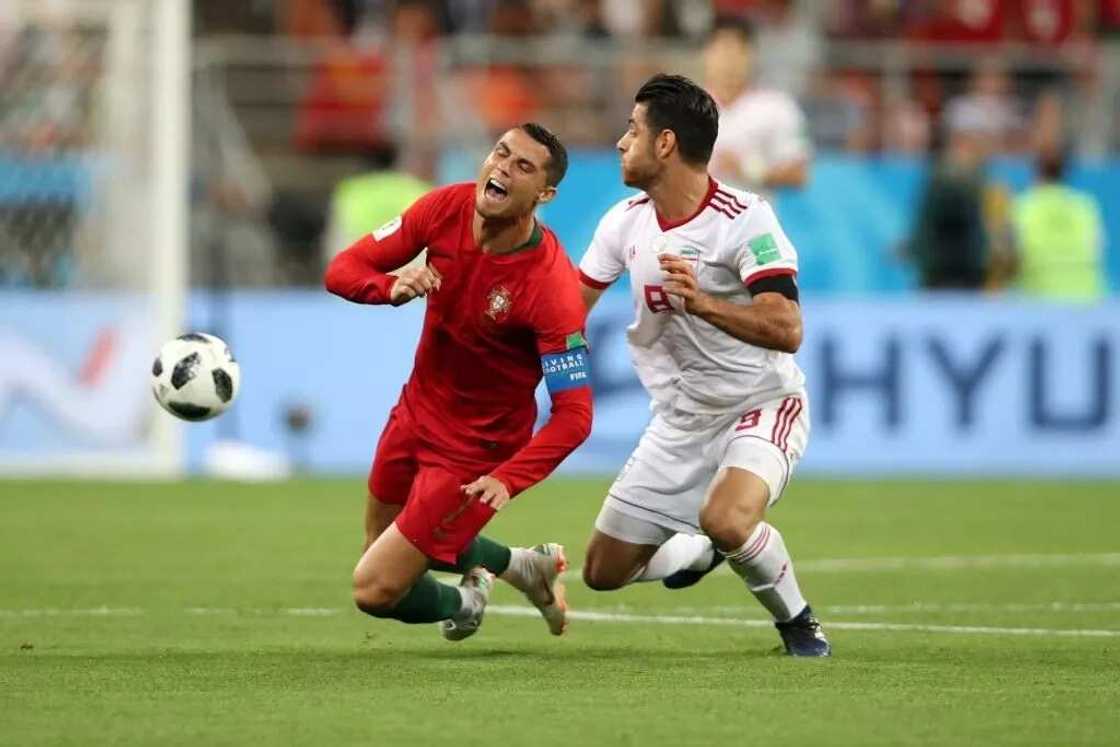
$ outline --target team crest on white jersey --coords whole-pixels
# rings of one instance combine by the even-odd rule
[[[495,322],[501,322],[507,317],[510,311],[512,303],[512,296],[509,290],[502,286],[497,286],[490,291],[487,299],[488,303],[488,307],[485,313]]]
[[[678,256],[698,267],[701,255],[701,250],[697,247],[680,242],[679,238],[664,234],[654,239],[653,246],[655,254],[669,254]]]

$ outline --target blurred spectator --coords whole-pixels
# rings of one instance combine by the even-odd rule
[[[683,10],[692,5],[692,1],[674,2],[667,0],[602,0],[604,23],[613,35],[621,37],[678,37],[683,34],[684,28],[681,15]]]
[[[569,22],[578,33],[585,38],[597,40],[606,40],[611,36],[606,21],[601,0],[575,0],[574,7],[567,17]]]
[[[296,127],[296,144],[301,150],[320,152],[351,152],[384,146],[390,139],[387,120],[391,85],[391,74],[388,61],[380,51],[372,48],[359,49],[339,39],[330,46],[323,58],[315,66],[310,85],[299,106]]]
[[[794,0],[767,0],[755,15],[758,80],[759,85],[783,91],[799,99],[807,95],[811,77],[820,64],[823,54],[822,42],[815,20],[815,15],[800,10]]]
[[[398,216],[417,199],[433,188],[430,184],[396,168],[396,153],[391,147],[365,154],[366,172],[340,180],[331,195],[323,258],[327,262],[359,238],[374,231]]]
[[[932,134],[931,119],[926,109],[914,99],[905,99],[896,103],[887,104],[883,110],[883,125],[881,145],[883,151],[893,153],[904,153],[925,154],[932,144]]]
[[[466,68],[461,71],[459,85],[464,88],[475,113],[481,120],[488,134],[495,135],[525,121],[535,120],[542,104],[535,66],[503,63],[481,68]],[[527,40],[535,33],[534,17],[526,0],[497,0],[490,18],[490,33],[500,40]]]
[[[869,80],[857,73],[830,72],[822,70],[815,77],[812,89],[805,101],[807,120],[811,127],[812,141],[818,148],[864,152],[872,146],[872,133],[870,112],[873,98]]]
[[[883,38],[897,35],[902,16],[903,4],[895,0],[837,0],[825,4],[824,11],[825,15],[824,22],[828,32],[832,36],[860,39]]]
[[[1059,92],[1052,89],[1043,92],[1036,101],[1030,133],[1030,143],[1031,151],[1035,153],[1053,152],[1059,150],[1067,140],[1066,123],[1064,112],[1065,105]]]
[[[943,126],[950,131],[969,131],[973,137],[986,138],[989,151],[999,148],[1005,151],[1018,151],[1023,149],[1025,135],[1023,117],[1011,91],[1011,82],[1001,62],[993,57],[981,63],[972,76],[966,93],[950,100],[945,110]]]
[[[757,191],[765,191],[780,187],[802,187],[807,180],[811,151],[806,120],[795,100],[785,92],[754,87],[752,75],[755,51],[752,27],[747,22],[729,18],[721,18],[716,22],[703,51],[706,86],[721,109],[719,132],[711,163],[712,172],[717,177],[734,185]]]
[[[918,0],[907,4],[902,13],[906,35],[917,40],[946,43],[990,43],[1000,41],[1007,31],[1007,22],[1010,0]]]
[[[447,3],[448,13],[450,20],[450,31],[454,33],[461,33],[480,34],[485,33],[491,28],[491,18],[499,0],[451,0]]]
[[[918,268],[921,286],[930,289],[980,289],[985,283],[989,239],[984,217],[983,198],[984,186],[983,167],[987,152],[987,139],[983,133],[978,135],[966,129],[959,129],[951,132],[943,155],[934,168],[919,204],[914,230],[907,247],[908,255]]]
[[[1107,283],[1104,265],[1104,238],[1100,208],[1093,196],[1062,183],[1066,166],[1065,159],[1060,150],[1050,150],[1039,158],[1036,184],[1018,197],[1014,205],[1014,233],[1019,265],[1018,285],[1025,294],[1050,300],[1089,302],[1095,301],[1105,296]]]
[[[1098,18],[1097,17],[1098,27],[1101,33],[1114,36],[1120,34],[1120,0],[1099,0],[1099,6],[1097,10]]]
[[[1097,15],[1094,0],[1024,0],[1014,4],[1018,13],[1015,19],[1017,35],[1032,44],[1043,44],[1056,45],[1064,43],[1092,31]]]

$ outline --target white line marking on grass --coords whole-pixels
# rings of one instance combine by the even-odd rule
[[[822,611],[838,614],[872,614],[896,612],[1071,612],[1075,613],[1120,611],[1120,602],[1050,602],[1028,603],[933,603],[915,602],[910,604],[898,605],[834,605],[821,607]]]
[[[795,561],[795,569],[799,572],[827,573],[832,572],[875,572],[905,570],[966,570],[992,568],[1043,568],[1073,566],[1120,566],[1120,553],[1094,553],[1090,554],[1029,554],[911,557],[849,558],[832,558]],[[576,567],[564,573],[565,578],[579,578],[583,569]],[[716,569],[715,573],[730,574],[730,569],[725,564]]]
[[[797,570],[816,571],[873,571],[918,569],[923,570],[953,570],[987,568],[1039,568],[1069,566],[1120,566],[1120,553],[1098,553],[1094,554],[1020,554],[964,556],[906,557],[864,558],[810,560],[796,563]]]
[[[136,608],[112,608],[104,606],[93,608],[66,609],[52,608],[22,609],[0,609],[0,617],[9,618],[43,617],[76,616],[110,617],[121,616],[141,616],[147,613],[144,609]]]
[[[928,632],[954,634],[978,634],[1075,637],[1120,637],[1120,630],[1096,629],[1069,629],[903,624],[875,622],[847,622],[825,621],[825,629],[848,630],[911,632]],[[597,622],[620,623],[746,627],[753,628],[772,628],[773,622],[766,620],[696,616],[650,615],[638,615],[584,611],[570,611],[570,619]],[[540,613],[533,607],[491,605],[487,607],[488,614],[522,617],[533,617]]]
[[[288,608],[279,611],[283,614],[292,616],[311,617],[324,617],[337,615],[342,611],[338,608]]]
[[[1073,629],[1025,627],[966,626],[870,622],[836,621],[826,621],[826,628],[841,630],[997,635],[1073,637],[1120,637],[1120,630],[1106,629]],[[573,620],[610,623],[715,626],[749,628],[771,628],[771,620],[690,615],[634,614],[586,610],[568,612]],[[106,617],[134,617],[148,614],[147,609],[98,607],[69,609],[48,608],[30,609],[0,609],[0,619],[69,616]],[[209,608],[194,607],[183,610],[189,614],[210,615],[229,615],[327,617],[341,614],[350,610],[341,608],[291,608],[275,609],[253,608]],[[491,604],[486,610],[493,615],[516,617],[535,617],[540,614],[534,607]]]
[[[220,608],[192,607],[185,610],[190,614],[207,616],[232,615],[240,614],[264,616],[273,615],[280,615],[306,617],[325,617],[337,615],[344,610],[337,608],[281,608],[277,609],[257,608]]]
[[[958,603],[916,602],[904,604],[854,604],[820,605],[813,608],[822,614],[855,615],[893,613],[937,613],[1014,612],[1035,613],[1039,612],[1070,613],[1105,612],[1120,611],[1120,602],[1066,602],[1054,601],[1033,603]],[[722,616],[756,616],[763,613],[758,605],[725,605],[706,607],[682,607],[660,608],[660,612],[677,615],[695,615],[714,614]],[[616,606],[613,610],[622,613],[630,613],[634,608],[626,606]]]
[[[229,608],[190,607],[186,609],[187,614],[207,616],[228,615],[232,615],[237,613],[237,609]]]

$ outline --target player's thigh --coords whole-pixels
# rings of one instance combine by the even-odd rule
[[[725,467],[720,469],[712,483],[700,513],[700,524],[702,529],[719,549],[726,551],[735,550],[746,542],[755,528],[764,518],[770,495],[770,488],[763,479],[753,472],[736,467]]]
[[[390,414],[388,421],[379,439],[367,481],[368,495],[365,519],[366,548],[395,520],[407,501],[419,468],[417,456],[418,445],[408,414],[398,405]]]
[[[377,496],[369,495],[367,499],[365,522],[365,533],[366,537],[364,548],[368,548],[373,542],[378,537],[392,524],[403,509],[403,505],[382,502]]]
[[[782,496],[807,445],[810,431],[808,398],[802,393],[776,398],[744,413],[724,434],[719,461],[720,468],[734,467],[755,474],[767,487],[767,506],[773,506]]]
[[[445,467],[424,465],[419,469],[407,502],[394,522],[395,527],[430,559],[447,564],[455,564],[459,556],[495,514],[494,509],[462,491],[462,485],[489,471],[453,471]]]
[[[807,443],[809,426],[807,398],[802,394],[779,397],[744,412],[728,429],[721,445],[720,468],[707,492],[700,516],[702,528],[720,549],[732,550],[742,545],[760,521],[764,519],[767,508],[779,500]]]
[[[358,562],[353,574],[354,598],[357,605],[366,612],[378,612],[392,609],[428,568],[428,557],[395,527],[391,525],[367,548]]]
[[[396,505],[403,505],[409,496],[413,481],[419,468],[418,457],[419,445],[411,419],[401,405],[397,405],[391,412],[378,441],[367,482],[368,494],[380,502]]]
[[[660,546],[673,534],[674,530],[620,512],[608,502],[603,507],[596,521],[595,529],[587,549],[583,570],[584,581],[591,589],[602,590],[616,589],[628,584],[649,561]]]
[[[651,421],[637,447],[610,488],[604,504],[623,514],[643,519],[652,524],[664,527],[672,533],[679,532],[695,533],[699,530],[698,515],[707,489],[717,470],[719,454],[712,444],[720,441],[726,428],[726,419],[676,413],[659,413]]]

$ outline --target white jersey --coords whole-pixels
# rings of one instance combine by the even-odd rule
[[[742,180],[759,181],[775,167],[810,158],[812,150],[807,131],[806,118],[792,96],[778,90],[750,89],[721,110],[717,137],[711,160],[712,169],[716,177],[732,182]],[[737,185],[745,187],[758,187],[758,183]]]
[[[660,219],[649,196],[641,195],[619,202],[604,215],[580,264],[581,280],[592,287],[604,288],[629,269],[636,318],[628,329],[628,342],[638,376],[656,405],[697,413],[723,413],[747,404],[801,391],[805,378],[790,354],[749,345],[682,309],[681,302],[665,293],[657,255],[668,251],[693,261],[701,290],[714,296],[738,304],[751,304],[750,283],[773,275],[796,275],[798,255],[780,226],[771,205],[757,195],[724,186],[713,179],[698,214],[678,224],[666,224]]]

